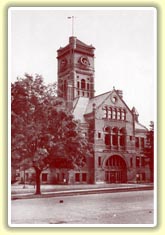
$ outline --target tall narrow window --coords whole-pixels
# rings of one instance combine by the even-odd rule
[[[123,120],[126,120],[126,112],[127,111],[123,110]]]
[[[140,167],[140,157],[136,157],[136,167]]]
[[[111,119],[112,119],[112,110],[111,106],[108,110],[108,118]]]
[[[115,126],[115,128],[113,128],[112,139],[112,144],[115,146],[119,145],[118,144],[118,130]]]
[[[103,118],[107,118],[108,114],[108,110],[106,106],[103,108],[104,115],[103,113]]]
[[[124,110],[121,110],[121,120],[124,120],[125,115],[124,114]]]
[[[139,138],[137,136],[135,139],[135,144],[136,148],[139,148]]]
[[[77,88],[80,88],[80,83],[81,82],[77,81]]]
[[[105,130],[105,145],[110,145],[111,144],[110,140],[111,142],[110,137],[110,127],[106,127]]]
[[[105,145],[110,145],[110,136],[107,132],[105,135]]]
[[[85,182],[87,181],[87,173],[82,173],[82,181]]]
[[[101,156],[99,156],[98,159],[98,166],[101,166]]]
[[[98,132],[98,137],[100,140],[101,136],[101,132]]]
[[[81,89],[85,90],[86,86],[86,82],[85,79],[82,79],[81,82]]]
[[[130,161],[130,167],[133,167],[133,158],[131,156]]]
[[[121,116],[120,118],[120,110],[118,110],[117,113],[117,120],[120,120]]]
[[[125,128],[121,128],[120,133],[120,146],[125,146],[126,142],[125,144],[126,140],[125,142],[126,137],[126,133]]]
[[[139,139],[141,140],[141,148],[144,148],[144,138]]]
[[[115,107],[115,119],[117,119],[117,109]]]
[[[113,109],[112,114],[112,119],[116,119],[116,111],[117,110]]]
[[[76,182],[80,182],[80,173],[75,173],[75,180]]]
[[[144,167],[145,165],[145,158],[143,157],[141,157],[141,166]]]

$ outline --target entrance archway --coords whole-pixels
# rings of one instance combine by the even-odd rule
[[[105,181],[108,183],[126,183],[127,181],[127,169],[126,164],[123,158],[118,155],[113,155],[106,160],[105,165]]]

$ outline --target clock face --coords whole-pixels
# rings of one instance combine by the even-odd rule
[[[80,57],[80,63],[86,66],[89,66],[90,64],[88,58],[84,56]]]
[[[67,59],[65,58],[63,59],[62,59],[60,63],[60,67],[62,70],[66,68],[67,63]]]

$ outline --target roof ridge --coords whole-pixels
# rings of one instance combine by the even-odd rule
[[[111,93],[113,91],[108,91],[110,92],[106,92],[102,94],[101,94],[90,99],[88,104],[86,108],[85,114],[89,113],[91,112],[87,112],[90,106],[92,106],[92,101],[94,104],[95,99],[100,99],[98,98],[106,95],[106,97],[104,97],[104,99],[100,101],[99,102],[99,103],[96,108],[100,107],[100,106],[106,99]]]
[[[77,43],[87,47],[94,48],[92,45],[89,45],[83,42],[77,38],[77,40],[76,38]]]
[[[72,113],[75,108],[77,104],[80,97],[77,97],[73,100],[75,100],[75,103],[72,109]]]
[[[113,92],[111,91],[107,91],[109,92],[105,92],[96,96],[95,96],[92,98],[90,99],[93,99],[99,96],[100,96]]]
[[[147,130],[148,130],[147,127],[140,123],[136,121],[136,123]]]

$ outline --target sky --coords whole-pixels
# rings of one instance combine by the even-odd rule
[[[134,105],[139,114],[139,122],[149,127],[150,120],[156,120],[156,89],[157,83],[156,72],[156,13],[154,8],[83,8],[11,8],[9,14],[8,48],[9,50],[9,81],[15,82],[17,77],[23,77],[24,73],[35,74],[39,74],[43,76],[45,83],[52,83],[57,81],[57,50],[67,45],[69,41],[69,37],[72,36],[72,27],[71,20],[66,18],[69,16],[75,16],[74,31],[74,36],[88,45],[92,44],[95,48],[95,85],[96,95],[115,89],[123,90],[123,99],[131,110]]]

